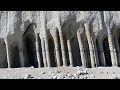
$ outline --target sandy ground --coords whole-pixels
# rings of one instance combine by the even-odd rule
[[[28,68],[10,68],[0,69],[0,79],[120,79],[120,67],[104,67],[90,68],[74,67],[58,67],[46,68],[48,67],[44,68],[35,68],[32,67]]]

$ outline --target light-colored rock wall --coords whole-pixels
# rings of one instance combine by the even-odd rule
[[[82,27],[85,23],[89,23],[89,28],[91,33],[92,31],[92,38],[94,38],[93,42],[91,43],[96,43],[96,39],[99,38],[99,40],[101,40],[107,36],[109,37],[111,34],[114,35],[117,28],[119,28],[120,22],[120,12],[118,11],[1,11],[0,14],[0,38],[4,40],[2,41],[8,40],[9,45],[14,45],[12,44],[17,43],[19,48],[21,47],[21,42],[23,39],[24,33],[25,33],[27,28],[32,24],[33,26],[34,37],[37,33],[39,33],[41,38],[45,38],[45,37],[47,33],[47,38],[53,38],[55,33],[56,27],[61,29],[63,33],[63,37],[67,37],[67,33],[69,33],[69,39],[71,40],[76,37],[77,37],[76,34],[79,29],[81,33],[82,32],[81,25]],[[0,53],[3,57],[5,55],[4,52],[0,52]],[[95,48],[96,48],[96,46],[92,47]],[[84,36],[83,34],[83,38],[85,38]],[[111,47],[113,47],[111,43]],[[110,38],[109,41],[111,40]],[[77,58],[76,60],[77,63]],[[45,43],[47,43],[46,41]],[[73,58],[75,58],[74,56]],[[76,57],[78,58],[80,57]],[[77,46],[78,48],[78,45]]]

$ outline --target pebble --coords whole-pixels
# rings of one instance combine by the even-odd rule
[[[55,73],[60,73],[60,71],[59,70],[55,70]]]
[[[73,75],[69,73],[67,73],[68,78],[69,77],[72,77]]]
[[[74,75],[73,77],[72,75],[71,79],[75,79]]]
[[[53,79],[57,79],[57,76],[53,76],[52,80]]]
[[[24,77],[24,79],[32,78],[31,77],[31,75],[27,73],[26,73]]]
[[[79,75],[81,74],[81,71],[77,71],[76,74]]]
[[[42,74],[46,74],[46,72],[42,72]]]
[[[32,69],[34,69],[34,66],[29,67]]]
[[[61,74],[60,73],[57,77],[57,79],[64,79],[64,76]]]
[[[72,79],[69,77],[65,76],[64,79]]]
[[[88,74],[86,70],[83,71],[84,74]]]

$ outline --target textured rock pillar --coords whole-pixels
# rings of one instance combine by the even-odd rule
[[[36,47],[36,51],[38,64],[39,69],[41,66],[40,54],[40,50],[38,49],[40,49],[39,44],[39,37],[37,33],[36,35],[36,43],[35,41]]]
[[[87,23],[85,23],[85,30],[88,43],[90,52],[90,55],[92,68],[95,67],[95,61],[94,50],[92,42],[92,39],[89,28],[89,24]]]
[[[50,67],[51,65],[50,61],[50,57],[49,48],[47,35],[45,35],[45,48],[46,54],[47,66]]]
[[[72,68],[73,64],[73,59],[71,46],[70,37],[68,32],[67,34],[67,44],[69,57],[70,65]]]
[[[60,41],[61,45],[62,59],[63,61],[63,66],[67,66],[67,63],[65,55],[65,48],[64,43],[63,36],[61,28],[59,30]]]
[[[46,57],[45,46],[45,42],[43,38],[41,38],[41,43],[42,49],[42,53],[44,65],[44,67],[47,67]]]
[[[104,66],[106,66],[105,58],[103,48],[103,42],[100,40],[98,40],[98,45],[99,49],[98,53],[99,51],[100,61],[101,59],[101,64]]]
[[[65,53],[65,49],[63,36],[62,31],[61,25],[61,21],[60,18],[61,20],[60,16],[60,12],[59,11],[55,11],[55,14],[53,14],[57,17],[56,22],[58,23],[56,23],[58,28],[60,40],[61,47],[62,57],[63,62],[63,66],[67,66],[67,63]]]
[[[88,67],[86,65],[85,52],[82,41],[82,39],[81,35],[79,31],[77,31],[77,35],[79,46],[80,52],[81,56],[80,54],[82,63],[83,68],[84,67]]]
[[[95,59],[96,67],[99,66],[99,62],[97,49],[96,42],[96,38],[93,34],[92,43],[92,44],[94,52]]]
[[[11,68],[11,62],[10,51],[10,47],[9,43],[7,39],[5,39],[6,47],[7,58],[8,68]]]
[[[116,56],[115,51],[115,44],[114,43],[112,34],[110,28],[108,28],[107,32],[108,30],[108,40],[110,52],[112,64],[112,66],[118,66],[117,59],[116,61],[116,57],[115,54]]]
[[[23,41],[21,41],[23,40],[19,41],[19,54],[21,67],[24,67],[25,65],[24,52]]]
[[[48,42],[47,30],[46,25],[46,11],[42,11],[41,14],[42,18],[41,19],[42,29],[44,32],[45,48],[46,54],[47,66],[50,67],[51,66],[50,59],[49,47]]]
[[[57,62],[57,66],[59,67],[61,65],[60,60],[60,55],[59,51],[60,53],[58,42],[57,32],[55,32],[54,39],[55,45],[55,49]]]

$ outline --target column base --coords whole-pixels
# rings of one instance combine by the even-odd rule
[[[71,67],[73,67],[73,65],[68,65]]]

